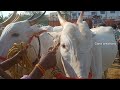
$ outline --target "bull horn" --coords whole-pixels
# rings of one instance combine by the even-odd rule
[[[63,27],[64,25],[67,21],[63,18],[61,13],[62,12],[58,11],[58,18],[60,22],[60,23]]]
[[[39,19],[43,17],[46,12],[46,10],[43,14],[34,19],[30,20],[28,20],[31,26],[37,23]]]
[[[84,11],[81,11],[80,15],[77,21],[77,25],[78,24],[83,21],[83,19]]]
[[[29,20],[34,19],[32,18],[36,15],[34,13],[30,18],[26,19]]]
[[[12,23],[16,22],[20,20],[20,15],[18,13],[16,17],[12,22]]]
[[[2,23],[0,23],[0,26],[5,27],[6,26],[14,20],[12,19],[15,19],[17,11],[13,11],[15,12],[9,17],[11,18],[9,18],[5,21]]]

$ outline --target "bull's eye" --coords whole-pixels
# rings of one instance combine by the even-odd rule
[[[65,48],[66,48],[65,44],[62,44],[62,47]]]
[[[14,33],[10,36],[14,37],[18,37],[20,35],[18,33]]]

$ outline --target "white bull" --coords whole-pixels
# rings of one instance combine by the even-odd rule
[[[92,72],[93,77],[91,78],[97,78],[95,79],[102,78],[102,74],[113,62],[116,56],[117,52],[117,47],[115,39],[113,32],[113,28],[111,27],[101,27],[95,28],[90,30],[86,22],[83,21],[83,14],[82,12],[77,22],[77,24],[75,24],[68,22],[62,18],[62,17],[59,12],[59,18],[60,22],[63,27],[63,30],[58,35],[60,38],[60,52],[63,59],[62,61],[64,66],[64,70],[65,70],[67,76],[74,77],[84,78],[88,78],[89,71],[90,72]],[[57,33],[56,34],[57,36]]]
[[[40,37],[41,43],[41,54],[46,53],[48,49],[53,43],[52,37],[49,35],[52,35],[53,36],[55,41],[60,39],[60,52],[59,54],[59,50],[57,55],[61,54],[62,58],[62,62],[64,67],[64,69],[66,76],[72,77],[87,78],[91,68],[91,70],[93,74],[93,78],[102,78],[102,72],[113,62],[116,55],[117,50],[117,46],[115,45],[110,45],[111,49],[110,47],[109,52],[106,51],[108,50],[107,46],[103,45],[102,47],[100,46],[95,45],[95,42],[100,41],[104,40],[105,41],[114,43],[115,42],[114,39],[113,34],[110,27],[107,28],[106,26],[105,32],[102,27],[102,31],[104,31],[104,34],[102,35],[99,30],[97,28],[96,36],[94,36],[93,32],[90,30],[87,24],[87,23],[82,21],[82,16],[78,19],[77,24],[75,24],[68,22],[61,17],[61,15],[58,15],[59,17],[60,22],[63,28],[64,29],[60,32],[49,32],[49,34],[45,33]],[[31,20],[21,21],[16,23],[12,23],[8,25],[5,28],[1,36],[0,41],[0,56],[1,56],[5,57],[7,53],[9,48],[14,44],[12,43],[20,43],[21,41],[28,42],[29,38],[36,32],[42,31],[40,29],[33,26],[34,27],[30,27],[36,23],[37,19],[33,19],[35,20]],[[38,55],[39,46],[38,41],[35,37],[32,41],[31,45],[35,48],[35,50],[37,53]],[[31,57],[32,62],[34,62],[37,57],[36,56],[33,49],[31,48],[32,49],[28,49],[28,51]],[[102,51],[103,48],[106,52],[103,53],[103,49]],[[59,61],[60,59],[58,56],[57,60]],[[102,40],[101,39],[100,40],[101,36],[103,36]],[[102,62],[104,62],[104,66],[103,64]],[[110,60],[107,59],[111,58],[110,59]]]

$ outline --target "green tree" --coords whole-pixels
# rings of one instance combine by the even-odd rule
[[[42,12],[40,11],[25,11],[25,13],[23,14],[21,14],[19,21],[22,21],[27,19],[33,15],[34,14],[36,15],[32,18],[35,18],[42,14]],[[47,25],[48,25],[48,18],[45,14],[40,20],[39,18],[38,24]],[[13,13],[9,13],[9,15],[5,17],[3,17],[2,13],[0,17],[0,22],[2,22],[9,18],[12,14]]]
[[[1,13],[0,18],[0,23],[4,21],[4,18],[2,12],[0,12]]]
[[[42,14],[42,12],[40,11],[25,11],[25,13],[30,15],[37,14]]]
[[[40,20],[39,18],[38,24],[47,25],[48,25],[48,21],[49,23],[48,19],[49,20],[47,16],[45,14]],[[34,18],[39,16],[44,12],[40,11],[25,11],[26,13],[27,14],[31,15],[35,14]]]
[[[19,21],[22,21],[28,19],[31,15],[22,14]]]

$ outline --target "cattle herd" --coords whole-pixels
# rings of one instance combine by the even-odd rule
[[[22,21],[18,21],[20,17],[15,10],[12,16],[4,22],[0,24],[0,34],[1,32],[0,41],[0,57],[1,57],[6,58],[8,51],[13,45],[15,43],[19,43],[23,42],[28,43],[29,39],[34,33],[41,32],[45,30],[47,30],[48,31],[43,33],[39,36],[40,42],[40,46],[37,38],[33,38],[30,44],[35,49],[29,48],[27,49],[28,53],[27,53],[32,63],[35,62],[36,59],[38,55],[39,54],[41,55],[47,53],[49,48],[54,45],[55,42],[59,42],[60,44],[58,51],[56,55],[57,62],[57,66],[64,72],[65,76],[75,78],[77,77],[82,78],[88,78],[89,71],[93,74],[92,79],[102,79],[103,72],[109,68],[111,66],[115,59],[118,51],[114,33],[113,34],[114,29],[110,26],[102,26],[90,29],[87,23],[83,20],[84,12],[82,11],[76,23],[72,23],[65,20],[62,16],[60,11],[58,11],[58,18],[61,25],[62,26],[54,26],[56,27],[48,26],[43,26],[39,27],[37,26],[38,20],[42,18],[46,12],[46,11],[41,15],[35,18],[33,18],[33,16],[26,20]],[[46,74],[45,78],[52,78],[52,76]],[[1,63],[3,60],[0,58]],[[39,53],[39,47],[41,48]],[[49,70],[48,73],[50,72]]]

